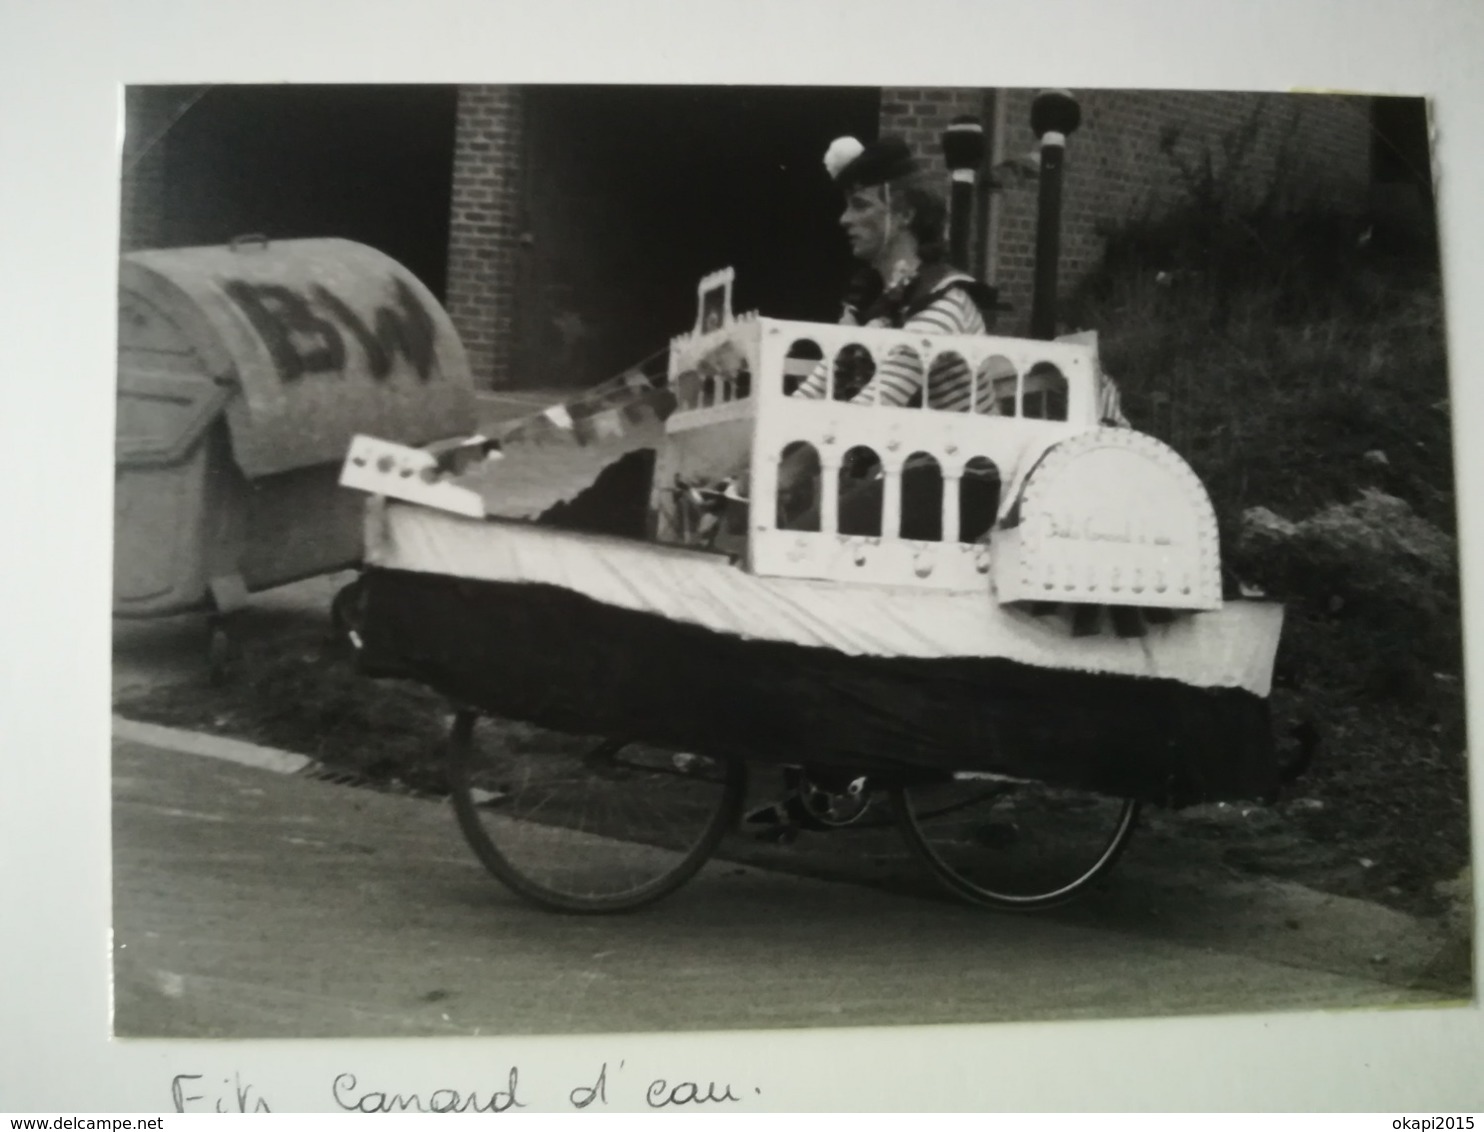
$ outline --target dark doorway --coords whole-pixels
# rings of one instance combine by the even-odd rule
[[[413,271],[441,300],[445,298],[457,88],[452,86],[243,85],[211,87],[170,127],[165,137],[164,235],[171,246],[220,244],[250,232],[278,239],[336,236],[373,246]]]
[[[1414,186],[1430,198],[1432,193],[1431,162],[1426,100],[1420,97],[1376,96],[1371,100],[1372,122],[1372,167],[1375,181],[1385,184],[1407,183]]]
[[[1395,253],[1431,274],[1438,269],[1438,232],[1432,171],[1427,102],[1421,97],[1378,97],[1371,99],[1373,183],[1369,211],[1373,222],[1371,247],[1373,253]]]
[[[519,372],[524,382],[540,385],[579,385],[601,380],[665,348],[671,336],[688,329],[694,318],[696,282],[709,272],[730,265],[738,272],[733,305],[740,311],[755,309],[768,316],[833,321],[850,257],[836,222],[842,205],[821,164],[830,140],[849,133],[867,141],[877,134],[880,91],[874,88],[604,87],[527,87],[528,213],[532,245],[525,282]]]

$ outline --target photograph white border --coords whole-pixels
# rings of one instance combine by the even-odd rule
[[[252,1081],[280,1110],[333,1111],[328,1084],[343,1071],[392,1090],[497,1089],[508,1065],[519,1065],[531,1107],[555,1106],[601,1062],[622,1059],[652,1076],[733,1082],[749,1108],[772,1110],[1346,1110],[1442,1112],[1484,1108],[1484,1034],[1478,1009],[1348,1011],[1140,1021],[564,1038],[316,1042],[112,1041],[109,1036],[109,594],[119,168],[124,84],[228,82],[626,82],[1290,90],[1431,95],[1434,99],[1455,429],[1472,734],[1484,723],[1484,606],[1474,591],[1484,572],[1479,523],[1484,446],[1470,440],[1470,424],[1484,422],[1484,320],[1473,313],[1484,294],[1484,220],[1477,199],[1484,169],[1484,8],[1475,0],[1263,0],[1245,3],[916,0],[622,0],[251,0],[16,1],[0,12],[0,388],[0,514],[7,544],[0,673],[0,1112],[166,1111],[175,1073]],[[1477,775],[1470,785],[1476,821],[1484,793]],[[643,1108],[642,1089],[623,1103]]]

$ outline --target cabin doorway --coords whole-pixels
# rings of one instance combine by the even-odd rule
[[[526,386],[571,387],[595,384],[665,350],[670,337],[689,328],[695,317],[695,285],[702,275],[729,265],[737,270],[734,307],[775,317],[833,321],[850,261],[837,221],[841,203],[823,168],[822,157],[831,140],[846,133],[868,140],[876,136],[881,96],[877,88],[552,86],[526,88],[526,183],[530,254],[522,286],[518,378]]]

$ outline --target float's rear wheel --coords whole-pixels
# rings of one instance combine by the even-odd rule
[[[479,727],[477,713],[461,710],[455,717],[450,738],[450,775],[453,801],[461,829],[481,862],[514,892],[543,907],[566,912],[607,913],[630,911],[664,897],[693,877],[739,817],[745,791],[745,764],[614,740],[592,740],[516,726],[505,736],[492,726]]]

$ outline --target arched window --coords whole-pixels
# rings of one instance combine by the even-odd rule
[[[906,345],[898,345],[890,348],[885,355],[885,360],[877,376],[877,402],[886,405],[917,408],[924,404],[923,374],[924,368],[923,358],[915,349]]]
[[[943,505],[944,479],[941,466],[930,453],[918,452],[911,455],[904,464],[900,480],[901,498],[901,515],[900,538],[921,541],[941,541],[943,536]]]
[[[802,440],[788,444],[783,450],[778,465],[778,481],[775,516],[776,527],[781,530],[820,531],[822,481],[819,455],[814,446]]]
[[[980,540],[989,533],[997,517],[1001,484],[999,471],[993,461],[986,457],[976,456],[966,463],[959,482],[959,542],[972,543]]]
[[[682,411],[695,409],[700,406],[701,386],[701,380],[697,372],[693,370],[687,370],[678,375],[675,382],[677,408]]]
[[[812,339],[799,339],[792,343],[785,357],[783,372],[784,394],[791,395],[818,368],[823,359],[822,348]]]
[[[833,371],[833,399],[837,401],[849,401],[862,391],[876,373],[875,361],[869,350],[859,344],[848,344],[840,349],[834,358]]]
[[[846,452],[838,473],[838,530],[841,534],[871,537],[881,536],[884,496],[881,460],[869,446],[856,446]]]
[[[946,350],[935,355],[931,363],[927,379],[927,406],[933,409],[943,411],[969,412],[971,406],[973,377],[970,367],[963,357],[955,351]]]
[[[976,412],[988,415],[1017,416],[1019,411],[1017,393],[1017,372],[1012,362],[1006,357],[995,355],[984,360],[976,369],[974,383],[974,408]]]
[[[1068,382],[1058,367],[1051,363],[1043,361],[1035,364],[1025,376],[1022,394],[1022,417],[1033,419],[1066,421],[1068,409]]]

